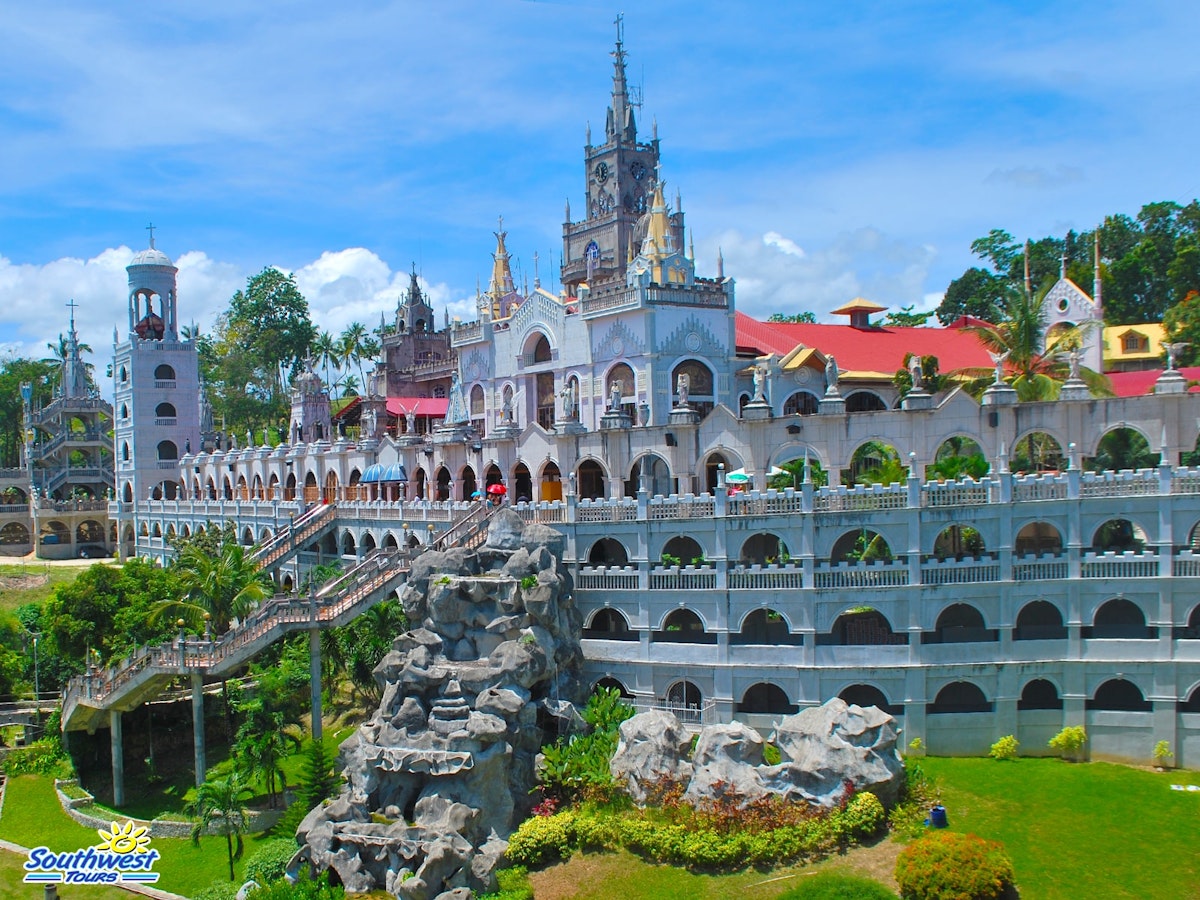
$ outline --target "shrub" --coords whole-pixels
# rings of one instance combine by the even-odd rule
[[[45,738],[34,742],[25,747],[12,750],[4,760],[3,769],[6,774],[12,776],[26,774],[53,775],[61,773],[66,757],[60,742],[51,738]]]
[[[822,872],[811,876],[807,876],[799,886],[781,895],[777,900],[895,900],[895,894],[881,884],[867,878],[836,872]]]
[[[881,802],[872,792],[858,792],[849,800],[844,809],[831,816],[831,822],[838,837],[844,840],[871,836],[877,833],[886,822],[886,812]]]
[[[194,900],[235,900],[238,891],[240,886],[238,884],[217,882],[209,887],[204,889],[195,895]]]
[[[989,755],[998,760],[1010,760],[1016,758],[1019,745],[1019,742],[1014,735],[1008,735],[1001,738],[992,745],[990,749]]]
[[[916,760],[910,758],[905,760],[905,774],[906,778],[900,801],[891,811],[888,821],[891,828],[897,837],[902,840],[913,840],[926,832],[924,822],[930,807],[937,795],[936,785]]]
[[[496,871],[498,890],[482,895],[477,900],[533,900],[534,896],[533,890],[528,881],[528,874],[526,868],[522,866],[515,866]]]
[[[781,752],[775,743],[767,742],[763,748],[763,758],[764,764],[773,766],[780,764],[782,760]]]
[[[346,891],[340,886],[330,885],[328,873],[322,873],[320,877],[314,880],[301,880],[293,884],[285,879],[277,879],[250,892],[248,896],[254,900],[343,900]]]
[[[1159,740],[1156,744],[1152,753],[1155,764],[1161,767],[1165,765],[1174,755],[1170,748],[1169,742],[1165,740]]]
[[[1004,895],[1014,882],[1013,866],[999,843],[987,841],[975,835],[938,831],[929,834],[905,848],[897,860],[895,875],[903,900],[993,900]]]
[[[262,885],[283,877],[288,863],[298,849],[295,839],[280,837],[265,841],[249,859],[246,865],[245,874],[246,879],[253,880]]]
[[[1059,751],[1065,759],[1074,759],[1087,740],[1086,732],[1084,726],[1067,726],[1049,740],[1048,746]]]
[[[547,793],[559,799],[572,800],[581,799],[592,788],[609,788],[613,783],[609,764],[618,744],[620,724],[634,714],[633,708],[623,701],[617,689],[601,689],[593,693],[581,715],[592,728],[591,733],[574,735],[568,739],[543,747],[542,784]]]
[[[567,811],[551,816],[536,816],[526,820],[510,837],[507,855],[508,860],[516,865],[530,866],[566,858],[571,854],[575,837],[574,832],[575,812]]]

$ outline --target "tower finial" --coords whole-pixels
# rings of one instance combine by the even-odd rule
[[[1067,276],[1067,269],[1068,255],[1066,246],[1064,243],[1064,250],[1060,257],[1060,278],[1065,280]]]
[[[1094,268],[1093,299],[1097,317],[1103,320],[1102,291],[1100,264],[1100,230],[1098,226],[1094,234]]]
[[[723,252],[721,247],[718,248],[717,275],[719,280],[724,280],[724,267]]]
[[[155,227],[151,221],[146,228],[149,232],[149,246],[151,249],[155,249],[154,235],[154,231]]]
[[[536,289],[541,287],[539,268],[539,253],[535,250],[533,254],[534,270],[534,285]]]
[[[632,143],[636,141],[636,126],[627,86],[625,53],[623,47],[623,15],[619,13],[615,21],[617,32],[615,48],[612,54],[614,58],[614,67],[612,101],[607,114],[606,127],[606,140]]]

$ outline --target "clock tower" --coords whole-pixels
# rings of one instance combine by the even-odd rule
[[[634,106],[628,88],[620,18],[618,17],[611,105],[606,111],[604,143],[593,145],[589,126],[584,160],[586,192],[585,216],[582,221],[572,223],[569,205],[564,230],[562,281],[569,295],[576,296],[581,283],[587,283],[592,292],[625,286],[626,266],[643,241],[658,169],[659,145],[656,126],[649,143],[638,142]],[[683,246],[683,213],[678,210],[669,216],[677,246]]]

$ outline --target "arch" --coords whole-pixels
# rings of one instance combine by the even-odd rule
[[[15,522],[9,522],[0,529],[0,545],[5,545],[30,544],[30,534],[29,530],[23,523]]]
[[[236,495],[238,499],[248,499],[249,495],[249,492],[245,476],[243,475],[239,475],[236,485]]]
[[[606,675],[596,681],[593,685],[593,691],[606,690],[617,690],[622,699],[634,700],[634,695],[630,692],[620,680],[612,676]]]
[[[383,547],[387,550],[395,550],[399,548],[399,544],[393,532],[388,531],[385,536]]]
[[[178,459],[178,449],[176,444],[170,440],[163,440],[158,443],[157,448],[157,459],[160,461],[174,461]]]
[[[1141,552],[1147,547],[1147,534],[1141,526],[1126,518],[1112,518],[1101,524],[1094,533],[1092,539],[1092,549],[1096,552]]]
[[[272,530],[268,527],[265,526],[260,528],[258,540],[260,544],[264,544],[272,538],[273,534]]]
[[[792,393],[785,401],[782,410],[784,416],[792,415],[805,416],[815,415],[818,411],[819,398],[812,392],[805,390],[800,390]]]
[[[317,503],[319,500],[319,491],[317,477],[314,471],[308,471],[305,475],[303,493],[303,498],[306,503]]]
[[[1024,686],[1017,707],[1019,711],[1026,710],[1063,710],[1063,702],[1057,687],[1047,679],[1033,679]]]
[[[993,711],[993,704],[989,702],[981,688],[970,681],[954,681],[941,688],[935,698],[934,702],[928,705],[926,714],[979,713],[989,713]]]
[[[542,468],[539,481],[539,499],[543,501],[554,501],[563,499],[563,495],[561,471],[556,463],[552,461],[547,461]]]
[[[119,370],[118,379],[120,382],[124,383],[128,381],[128,371],[126,367],[122,365]]]
[[[987,629],[982,615],[978,609],[969,603],[955,603],[948,606],[939,614],[933,635],[923,634],[922,639],[923,643],[957,643],[994,641],[998,639],[997,631]]]
[[[169,402],[161,402],[156,406],[155,413],[155,418],[169,418],[173,419],[177,417],[177,412],[175,406]]]
[[[1179,704],[1179,711],[1183,713],[1200,713],[1200,685],[1197,685],[1191,692],[1187,699]]]
[[[1063,541],[1061,533],[1057,527],[1050,523],[1042,521],[1036,521],[1025,524],[1016,535],[1014,551],[1017,556],[1051,554],[1060,555],[1063,550]]]
[[[89,519],[82,522],[76,527],[76,543],[104,543],[105,539],[104,528],[102,524],[98,521]]]
[[[848,485],[857,484],[882,484],[903,483],[907,476],[907,470],[902,464],[898,450],[890,444],[881,440],[868,440],[857,447],[851,457],[850,465],[843,473],[843,482]]]
[[[157,381],[172,381],[176,380],[176,374],[173,367],[164,363],[157,366],[154,371],[154,379]]]
[[[122,461],[129,461],[131,457],[130,456],[130,444],[126,441],[122,441],[121,457]]]
[[[669,539],[662,548],[662,560],[664,565],[678,565],[685,566],[702,564],[705,559],[705,552],[702,546],[692,537],[685,535],[678,535]]]
[[[1034,600],[1022,607],[1017,617],[1013,636],[1014,640],[1059,640],[1067,637],[1067,632],[1060,609],[1052,603],[1044,600]]]
[[[682,679],[672,683],[668,688],[665,696],[667,707],[673,711],[680,710],[698,711],[703,703],[703,694],[699,687],[692,681]]]
[[[594,639],[617,640],[637,640],[638,636],[636,632],[631,631],[627,620],[623,613],[615,609],[609,608],[603,608],[593,615],[590,622],[584,630],[583,637]]]
[[[846,686],[837,696],[848,704],[866,708],[874,706],[891,715],[902,715],[904,710],[903,705],[894,705],[890,703],[885,693],[878,687],[864,683],[859,683]]]
[[[1031,431],[1018,437],[1013,446],[1010,470],[1016,474],[1034,474],[1044,472],[1065,470],[1065,460],[1061,442],[1049,433],[1038,431]]]
[[[465,465],[461,471],[459,480],[461,485],[460,496],[461,500],[471,500],[478,489],[476,477],[474,469],[469,465]]]
[[[255,543],[254,538],[253,530],[248,526],[242,530],[240,543],[246,546],[251,546]]]
[[[485,488],[495,484],[503,485],[503,477],[500,468],[494,463],[490,463],[486,470],[484,478]]]
[[[40,542],[43,544],[66,544],[70,543],[71,537],[70,529],[62,522],[57,520],[44,521],[40,530]]]
[[[485,403],[485,392],[481,385],[477,384],[471,387],[469,398],[469,409],[471,420],[483,420],[486,414]]]
[[[152,538],[162,538],[162,531],[160,523],[155,522],[152,528],[151,533]]]
[[[1176,627],[1174,637],[1177,639],[1187,639],[1191,640],[1200,639],[1200,603],[1192,608],[1190,615],[1183,627]]]
[[[703,621],[697,613],[687,608],[678,608],[667,614],[662,623],[662,629],[653,634],[653,640],[661,642],[676,643],[716,644],[716,634],[706,632]]]
[[[888,405],[879,395],[872,391],[859,389],[849,394],[845,400],[845,408],[847,413],[858,413],[884,411],[888,410]]]
[[[264,499],[263,485],[261,475],[256,473],[253,478],[251,489],[251,497],[255,499]]]
[[[1137,428],[1126,425],[1111,429],[1104,433],[1097,442],[1095,455],[1084,459],[1082,467],[1086,470],[1094,472],[1129,470],[1152,468],[1159,464],[1161,457],[1159,453],[1152,450],[1147,437]]]
[[[222,494],[224,499],[233,499],[234,495],[233,489],[229,475],[226,475],[223,480],[223,490]]]
[[[128,503],[133,503],[133,497],[132,482],[125,482],[123,489],[123,502]]]
[[[628,553],[625,547],[619,540],[612,538],[602,538],[593,544],[588,555],[588,563],[593,566],[628,566]]]
[[[646,453],[634,462],[630,471],[630,477],[625,486],[625,497],[636,497],[641,485],[644,470],[646,487],[650,496],[667,496],[676,492],[675,481],[671,474],[670,468],[666,460],[654,453]]]
[[[1157,637],[1157,627],[1147,627],[1145,615],[1138,605],[1123,597],[1118,597],[1106,601],[1097,608],[1091,626],[1084,626],[1083,638],[1132,639],[1144,639]]]
[[[762,532],[750,536],[742,545],[739,558],[741,562],[753,565],[764,565],[787,561],[790,557],[788,548],[781,538],[771,532]]]
[[[374,535],[368,531],[362,534],[359,542],[361,547],[361,550],[364,555],[377,549],[377,544]]]
[[[356,555],[356,542],[353,533],[347,529],[342,536],[341,549],[341,555],[346,556],[352,556]]]
[[[753,714],[791,715],[797,712],[798,706],[791,702],[787,694],[780,686],[767,682],[758,682],[747,688],[736,708],[737,713]]]
[[[987,551],[980,531],[970,526],[953,524],[947,526],[938,534],[933,547],[933,554],[938,560],[951,558],[955,559],[978,558]]]
[[[529,468],[522,462],[517,464],[514,470],[513,479],[514,495],[512,499],[516,502],[529,502],[533,496],[533,482]]]
[[[844,612],[837,617],[827,635],[817,635],[817,643],[845,646],[865,646],[898,645],[907,643],[907,635],[894,633],[889,620],[882,612],[870,607],[857,607]]]
[[[549,362],[553,360],[553,352],[548,338],[544,333],[537,331],[530,335],[526,342],[526,351],[528,362],[534,364]]]
[[[957,480],[964,477],[979,479],[985,476],[990,470],[990,466],[979,445],[973,438],[962,435],[955,435],[944,440],[939,446],[934,456],[934,462],[925,467],[925,476],[926,480]]]
[[[798,646],[803,644],[803,635],[791,633],[788,621],[780,612],[772,608],[765,607],[749,612],[741,623],[741,629],[738,633],[730,635],[730,644],[747,645],[781,645]]]
[[[636,409],[637,394],[636,389],[636,377],[634,371],[627,363],[618,362],[609,369],[604,378],[604,389],[603,402],[605,410],[610,408],[614,384],[619,385],[620,393],[620,410],[616,410],[626,415],[633,421],[637,422]]]
[[[7,505],[24,505],[28,503],[28,494],[20,487],[14,485],[6,488],[0,491],[0,501]]]
[[[889,561],[893,558],[889,543],[877,532],[864,528],[846,532],[839,537],[832,547],[830,558],[831,563]]]
[[[578,496],[582,499],[602,499],[607,496],[606,483],[607,473],[603,465],[595,459],[587,459],[580,462],[577,471],[577,486]]]
[[[191,530],[188,524],[184,523],[181,527],[180,532],[181,537],[185,539],[191,537]]]
[[[714,407],[716,402],[715,379],[712,369],[704,362],[695,358],[688,358],[680,361],[672,368],[669,383],[673,399],[677,394],[677,387],[680,375],[686,375],[688,379],[688,406],[698,411],[702,418],[708,415]]]
[[[1106,681],[1097,688],[1092,698],[1088,699],[1085,706],[1089,710],[1103,710],[1133,712],[1152,712],[1152,703],[1146,699],[1141,689],[1129,679],[1118,677]]]
[[[267,485],[267,498],[272,500],[281,499],[279,488],[279,475],[273,472],[269,477]]]
[[[417,468],[415,473],[414,482],[414,494],[417,499],[426,499],[426,474],[423,468]]]
[[[701,466],[704,473],[704,488],[707,493],[716,494],[720,466],[724,465],[724,471],[727,473],[742,466],[740,460],[734,465],[735,456],[724,451],[710,452],[702,461]]]

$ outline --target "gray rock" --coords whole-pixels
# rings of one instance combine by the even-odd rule
[[[647,798],[647,789],[665,778],[684,780],[690,778],[692,766],[684,759],[690,743],[690,736],[672,713],[662,710],[651,710],[631,717],[620,725],[618,746],[610,765],[611,774],[638,804],[644,803]]]
[[[525,524],[518,514],[514,510],[505,508],[493,516],[489,524],[486,542],[487,547],[493,549],[514,551],[521,547]]]
[[[763,740],[756,730],[737,722],[731,724],[706,726],[700,732],[692,758],[693,774],[684,798],[693,803],[729,797],[748,801],[758,800],[767,793],[759,767],[763,761]]]

